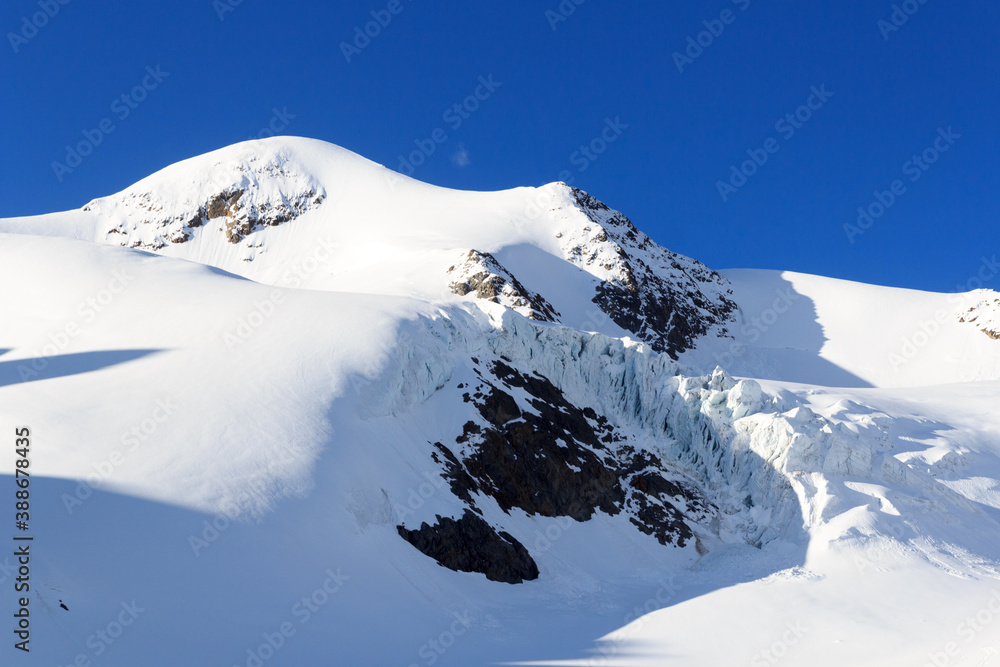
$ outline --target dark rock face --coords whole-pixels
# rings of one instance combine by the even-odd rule
[[[725,326],[730,323],[737,306],[732,300],[724,278],[699,262],[657,246],[650,238],[636,228],[627,217],[579,189],[571,188],[578,208],[595,224],[604,229],[604,239],[613,243],[623,275],[618,281],[601,283],[593,300],[615,323],[650,344],[653,349],[668,353],[674,360],[681,353],[693,347],[697,338],[706,334],[714,326],[720,326],[719,334],[727,333]]]
[[[695,535],[685,521],[684,514],[670,501],[679,499],[690,500],[692,495],[690,491],[663,477],[660,462],[650,455],[635,454],[631,462],[632,474],[628,477],[629,494],[627,506],[630,511],[630,521],[644,533],[653,536],[662,544],[669,544],[676,538],[678,546],[682,546]],[[706,504],[698,497],[694,497],[695,507],[703,514],[707,508]]]
[[[437,516],[437,522],[433,527],[424,522],[419,529],[409,530],[402,526],[397,527],[399,534],[417,549],[443,566],[457,571],[482,573],[493,581],[514,584],[537,579],[539,571],[535,562],[523,545],[506,532],[497,531],[480,517],[467,509],[459,520]]]
[[[450,267],[448,273],[458,275],[458,279],[450,284],[450,289],[461,297],[471,293],[477,298],[504,305],[519,311],[530,319],[554,322],[560,315],[542,296],[527,289],[504,267],[489,253],[470,250],[463,263]]]
[[[478,384],[468,387],[463,399],[479,413],[465,423],[453,446],[435,442],[435,457],[454,495],[464,501],[467,509],[458,523],[466,522],[468,527],[456,525],[453,519],[439,519],[437,526],[423,524],[418,532],[398,526],[399,533],[423,552],[448,568],[485,573],[492,580],[509,581],[514,577],[506,570],[498,570],[497,563],[518,563],[518,575],[523,581],[537,576],[526,576],[530,554],[512,537],[504,533],[492,537],[474,498],[481,494],[493,498],[505,513],[517,508],[532,516],[567,517],[583,523],[599,512],[614,516],[624,512],[638,529],[665,546],[685,547],[693,538],[701,551],[691,524],[706,521],[715,510],[695,485],[672,471],[653,453],[631,447],[606,419],[592,409],[575,406],[544,376],[520,372],[500,359],[486,367],[477,363]]]
[[[488,392],[475,404],[488,426],[479,430],[476,446],[464,457],[463,468],[476,484],[471,490],[491,495],[506,512],[516,507],[530,513],[549,517],[568,516],[579,521],[589,520],[598,508],[609,514],[616,514],[624,498],[615,462],[601,441],[597,425],[589,421],[583,411],[567,402],[560,391],[540,376],[523,375],[501,361],[492,368],[496,377],[508,387],[525,389],[532,397],[528,402],[533,411],[521,411],[512,395],[494,385],[488,385]],[[465,425],[466,434],[479,427],[473,421]],[[609,427],[603,437],[610,440],[613,436]]]

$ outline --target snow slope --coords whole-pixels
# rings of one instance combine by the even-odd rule
[[[176,164],[82,210],[0,222],[0,424],[11,440],[15,424],[32,427],[33,634],[30,656],[3,646],[3,664],[216,665],[650,664],[988,665],[1000,652],[1000,421],[993,415],[1000,382],[992,291],[940,296],[784,272],[712,270],[653,244],[622,215],[562,184],[492,193],[454,192],[408,180],[340,148],[309,140],[280,138],[241,144]],[[475,540],[449,535],[447,519],[470,528]],[[0,585],[11,585],[12,557],[0,561]],[[12,489],[13,457],[3,458],[0,471]]]
[[[811,528],[808,549],[799,565],[767,574],[751,574],[746,581],[726,588],[710,585],[720,570],[751,571],[767,558],[767,549],[755,559],[734,558],[729,553],[713,554],[699,562],[665,605],[652,600],[650,615],[624,618],[623,627],[606,635],[575,659],[524,662],[530,664],[635,666],[671,664],[830,665],[992,665],[1000,655],[1000,593],[996,520],[1000,519],[1000,429],[992,415],[1000,385],[995,381],[897,390],[802,388],[799,395],[814,413],[810,420],[839,425],[875,441],[870,449],[851,446],[852,466],[803,476],[823,485],[818,519]],[[787,391],[787,385],[767,381],[766,391]],[[873,451],[878,452],[875,465],[862,459]],[[808,438],[814,426],[791,436]],[[698,596],[687,592],[701,584]],[[724,641],[705,641],[722,634]]]
[[[613,335],[640,334],[660,349],[683,350],[712,328],[724,329],[734,307],[727,297],[725,281],[700,263],[658,247],[623,216],[589,196],[562,183],[498,192],[458,192],[421,183],[325,142],[288,136],[242,143],[171,165],[117,194],[92,201],[79,211],[1,221],[0,231],[64,236],[143,249],[216,267],[266,284],[324,290],[396,295],[435,301],[455,301],[455,268],[467,260],[470,251],[491,254],[501,263],[514,262],[520,282],[531,292],[547,297],[566,323]]]
[[[798,273],[756,270],[724,270],[739,307],[738,323],[732,327],[733,339],[708,342],[687,357],[692,363],[710,368],[719,363],[737,375],[819,385],[853,387],[905,387],[1000,379],[1000,346],[984,331],[997,321],[996,313],[988,310],[997,293],[985,290],[950,295],[876,286]],[[982,309],[982,328],[975,327],[973,308]]]
[[[468,354],[448,351],[461,344],[482,357],[491,353],[484,334],[494,329],[479,311],[445,313],[425,303],[398,298],[273,288],[189,263],[78,241],[3,234],[0,245],[0,280],[19,289],[4,291],[0,307],[18,317],[4,319],[2,335],[11,349],[0,358],[3,423],[32,426],[38,610],[31,660],[7,653],[12,664],[69,664],[79,655],[108,664],[245,664],[264,636],[289,621],[302,638],[283,646],[276,664],[328,664],[334,647],[338,664],[424,663],[430,642],[454,626],[457,614],[470,624],[453,627],[469,637],[446,653],[455,664],[474,664],[485,651],[502,658],[513,636],[523,638],[517,654],[577,646],[580,626],[592,637],[611,624],[591,609],[624,604],[607,597],[637,589],[698,557],[693,548],[668,551],[618,515],[585,523],[485,509],[534,550],[544,578],[517,588],[442,568],[397,537],[398,521],[453,513],[460,505],[447,490],[426,441],[455,430],[456,382],[471,374],[460,369]],[[116,622],[122,601],[145,611],[112,646],[94,633]],[[548,608],[575,614],[557,641],[535,615]],[[273,307],[274,311],[242,338],[239,326]],[[343,589],[311,597],[327,581],[330,570]],[[306,614],[301,598],[327,599],[334,601]],[[585,546],[593,542],[609,545],[597,555]],[[513,605],[529,617],[505,616]],[[384,633],[387,639],[372,646],[372,633]],[[448,377],[450,388],[434,391]]]

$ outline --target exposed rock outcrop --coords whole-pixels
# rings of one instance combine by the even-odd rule
[[[553,322],[557,320],[559,313],[540,295],[530,291],[489,253],[470,250],[460,263],[449,267],[448,274],[454,278],[450,285],[451,291],[460,296],[472,295],[477,298],[506,306],[531,319]]]
[[[327,196],[323,189],[295,170],[293,164],[274,162],[250,163],[212,172],[207,195],[166,198],[160,193],[133,188],[115,196],[92,201],[83,208],[99,212],[115,222],[103,232],[106,239],[114,238],[120,245],[153,251],[157,251],[171,244],[184,243],[192,239],[199,228],[211,233],[211,223],[217,223],[217,231],[221,231],[229,243],[237,244],[256,231],[289,222],[321,204]]]
[[[996,292],[984,291],[986,295],[965,313],[958,318],[960,322],[973,324],[989,337],[1000,341],[1000,298],[996,298]]]
[[[501,542],[484,534],[488,526],[481,518],[476,499],[489,496],[507,513],[516,508],[534,516],[567,517],[580,522],[591,520],[598,511],[613,516],[624,512],[638,529],[666,546],[684,547],[693,539],[698,542],[691,524],[707,522],[715,510],[696,486],[669,469],[654,453],[628,445],[603,416],[588,408],[580,408],[570,403],[559,389],[542,375],[524,373],[501,360],[476,366],[481,382],[465,388],[464,401],[474,407],[479,416],[466,422],[454,445],[435,444],[435,459],[440,465],[453,493],[465,503],[466,510],[461,520],[439,519],[435,527],[424,523],[417,532],[398,525],[399,533],[426,554],[452,569],[481,572],[493,580],[508,581],[511,573],[496,565],[513,561],[523,567],[531,555],[512,537],[500,532]],[[529,579],[522,570],[516,570],[522,579]],[[480,546],[468,540],[484,541]]]
[[[585,265],[589,262],[601,261],[604,268],[612,271],[612,276],[599,285],[593,301],[617,324],[651,345],[655,350],[668,353],[673,358],[694,346],[696,340],[716,326],[719,334],[726,334],[736,308],[725,278],[699,262],[662,248],[635,227],[629,219],[582,190],[571,188],[578,208],[593,222],[591,249],[597,244],[606,246],[605,252],[597,253],[585,246],[570,248],[570,260]]]
[[[506,532],[496,530],[476,514],[468,510],[458,519],[438,516],[436,524],[432,526],[425,522],[418,529],[410,530],[401,525],[396,528],[401,536],[421,552],[437,561],[440,565],[456,571],[481,573],[493,581],[515,584],[539,578],[539,571],[535,562],[523,545]]]

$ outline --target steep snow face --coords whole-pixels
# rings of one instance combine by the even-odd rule
[[[614,335],[630,335],[676,357],[710,331],[725,336],[735,308],[724,279],[698,262],[659,247],[622,215],[585,193],[561,183],[497,192],[462,192],[433,187],[402,176],[340,148],[319,141],[282,137],[242,143],[172,165],[109,197],[94,200],[76,214],[0,221],[0,230],[72,236],[141,249],[214,266],[259,282],[280,286],[405,296],[438,302],[481,299],[520,309],[524,314]]]
[[[729,278],[739,309],[729,339],[715,339],[710,336],[700,342],[697,349],[683,357],[683,361],[708,372],[717,365],[738,376],[837,387],[906,387],[1000,379],[1000,343],[988,333],[1000,329],[996,293],[989,290],[945,294],[870,285],[791,272],[756,270],[728,270],[723,272]]]

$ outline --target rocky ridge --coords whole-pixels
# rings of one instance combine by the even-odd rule
[[[304,213],[319,206],[327,198],[324,189],[296,169],[292,163],[272,159],[264,161],[250,159],[245,163],[221,165],[205,176],[214,184],[214,193],[198,200],[187,194],[181,197],[165,196],[161,193],[131,188],[115,196],[92,200],[83,210],[97,212],[106,218],[104,239],[126,247],[157,251],[171,244],[181,244],[189,241],[202,230],[220,232],[227,243],[238,244],[257,231],[293,221]]]
[[[1000,299],[995,291],[983,290],[984,293],[977,302],[958,318],[960,322],[973,324],[989,337],[1000,341]]]

